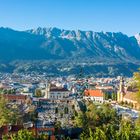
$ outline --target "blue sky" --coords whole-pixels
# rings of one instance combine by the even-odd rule
[[[129,35],[133,35],[140,32],[140,0],[0,0],[0,26],[8,27],[19,30],[24,30],[32,28],[35,28],[39,26],[44,27],[56,27],[66,29],[72,29],[76,30],[79,29],[84,30],[103,31],[107,31],[118,32],[120,31]]]

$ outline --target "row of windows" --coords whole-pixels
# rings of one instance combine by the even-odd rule
[[[57,98],[55,99],[62,98],[66,98],[66,96],[60,96],[62,95],[58,96],[55,96],[51,95],[50,98]]]

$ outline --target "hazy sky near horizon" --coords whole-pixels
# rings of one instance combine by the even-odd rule
[[[0,0],[0,26],[12,28],[18,30],[25,30],[33,28],[42,27],[56,27],[64,29],[72,29],[76,30],[78,29],[82,30],[105,31],[118,32],[122,32],[129,35],[133,35],[140,32],[140,0]]]

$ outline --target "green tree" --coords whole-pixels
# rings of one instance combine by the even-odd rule
[[[133,140],[134,138],[132,134],[133,134],[133,130],[131,122],[128,120],[122,120],[120,126],[119,131],[117,135],[118,138],[122,140]]]
[[[58,114],[58,107],[56,107],[55,110],[55,114]]]
[[[42,95],[42,93],[40,89],[36,89],[35,92],[35,96],[37,97],[41,97]]]
[[[29,131],[25,129],[23,130],[19,130],[18,133],[8,135],[4,135],[3,138],[3,140],[9,140],[9,138],[12,140],[48,140],[49,139],[48,135],[41,134],[43,135],[38,136],[38,138],[35,138],[34,134],[32,134],[34,133]]]
[[[115,100],[116,102],[117,98],[117,93],[114,93],[113,91],[112,96],[112,100]]]
[[[66,108],[65,106],[64,110],[64,114],[68,114],[69,111],[67,106]]]
[[[18,122],[18,123],[22,122],[22,117],[19,110],[17,106],[13,108],[12,108],[10,104],[9,105],[7,100],[2,97],[4,96],[0,96],[0,128],[2,125],[15,124]]]
[[[115,138],[115,131],[117,131],[119,126],[119,119],[115,110],[113,109],[112,108],[110,104],[104,104],[99,106],[95,105],[91,102],[88,102],[86,107],[87,109],[85,113],[79,113],[78,116],[74,117],[76,118],[76,124],[77,126],[82,128],[83,130],[82,135],[81,133],[80,138],[84,140],[87,139],[91,140],[91,139],[95,140],[94,139],[100,140],[103,136],[105,138],[102,140],[106,139],[113,140],[111,139]],[[100,137],[98,139],[97,138],[99,134]]]
[[[60,116],[62,119],[63,117],[63,113],[61,111]]]
[[[136,119],[134,123],[135,127],[133,127],[133,132],[135,133],[133,133],[136,138],[136,139],[140,139],[140,117],[139,115],[138,119]]]
[[[77,127],[81,127],[86,130],[88,126],[88,122],[87,117],[85,113],[79,113],[78,116],[75,117],[75,124]]]
[[[80,140],[88,140],[89,137],[88,136],[86,132],[84,130],[80,135]]]
[[[93,134],[93,139],[92,140],[107,140],[107,138],[106,138],[106,134],[104,133],[104,131],[102,131],[99,127],[96,127],[94,134]],[[91,139],[90,140],[91,140]]]
[[[9,136],[7,135],[3,135],[2,138],[2,140],[8,140],[9,138]]]
[[[30,132],[27,130],[22,130],[18,131],[18,132],[19,133],[11,135],[11,140],[35,140],[35,138],[33,136],[32,132]]]
[[[105,94],[104,92],[105,100],[108,100],[112,98],[110,93],[106,92]]]
[[[49,136],[45,134],[41,134],[37,139],[38,140],[49,140]]]
[[[61,122],[60,121],[56,121],[54,127],[55,129],[55,133],[56,135],[59,134],[59,131],[61,127]]]

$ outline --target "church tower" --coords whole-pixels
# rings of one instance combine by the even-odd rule
[[[49,99],[50,97],[50,87],[51,85],[49,81],[47,84],[47,85],[44,98]]]
[[[120,77],[120,81],[119,88],[117,95],[117,101],[119,102],[123,101],[124,93],[125,95],[124,84],[124,78],[122,77]]]

